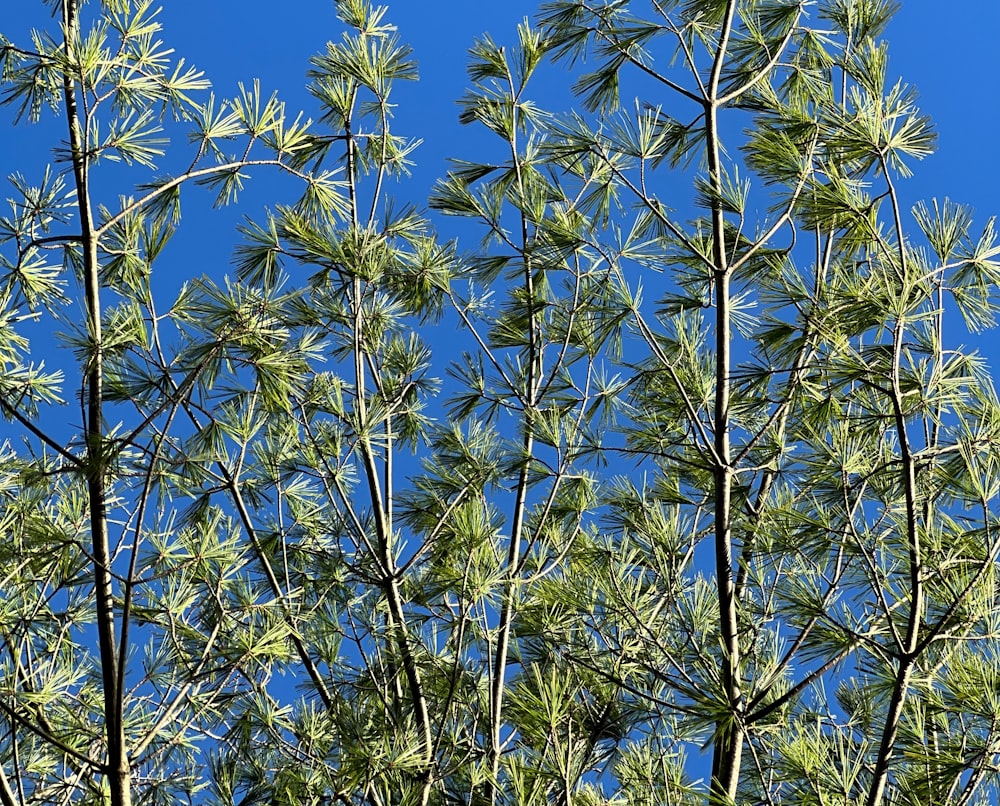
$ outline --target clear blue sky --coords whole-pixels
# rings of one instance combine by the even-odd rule
[[[922,109],[933,117],[939,133],[938,154],[916,166],[916,176],[901,187],[907,201],[946,196],[975,206],[978,225],[1000,209],[1000,151],[992,144],[1000,124],[996,33],[1000,28],[1000,4],[992,0],[964,0],[950,8],[935,0],[905,0],[889,32],[891,47],[890,72],[919,88]],[[311,105],[303,89],[309,57],[341,35],[332,0],[296,0],[284,3],[225,0],[163,0],[163,39],[182,57],[206,72],[219,96],[234,96],[238,82],[259,77],[265,90],[278,90],[291,107]],[[482,152],[472,130],[458,126],[456,101],[467,85],[465,71],[466,51],[476,36],[488,30],[498,42],[513,40],[517,23],[534,12],[537,4],[528,0],[390,0],[387,19],[397,24],[401,39],[412,46],[421,69],[420,83],[399,88],[398,131],[425,140],[415,156],[418,165],[408,191],[421,204],[434,180],[445,172],[447,155],[473,157]],[[197,236],[202,261],[226,263],[237,236],[226,234],[224,224],[248,214],[259,218],[262,204],[273,203],[266,176],[256,176],[242,208],[220,213],[191,193],[185,195],[185,230],[209,222],[212,239]],[[39,177],[54,137],[63,137],[63,129],[46,126],[11,131],[9,115],[0,115],[0,177],[21,170],[30,180]],[[8,0],[0,14],[0,32],[15,42],[24,42],[27,30],[48,20],[42,0]],[[990,333],[984,347],[994,365],[1000,366],[1000,337]],[[560,87],[558,72],[550,70],[550,89]],[[568,106],[570,99],[556,88],[553,98]]]
[[[939,132],[939,153],[919,167],[909,190],[966,201],[983,214],[992,209],[1000,211],[1000,151],[989,146],[1000,124],[996,33],[1000,30],[1000,4],[992,0],[963,0],[950,5],[939,0],[904,0],[889,32],[892,71],[920,90],[922,109],[933,116]],[[284,4],[222,0],[165,0],[163,17],[166,40],[207,73],[221,94],[230,94],[237,81],[256,76],[291,99],[301,87],[308,57],[339,34],[331,0],[297,0]],[[526,16],[532,16],[539,3],[526,0],[389,0],[387,18],[397,24],[401,38],[413,47],[421,68],[422,82],[400,94],[400,123],[426,141],[416,158],[429,172],[442,172],[444,154],[453,153],[465,133],[457,124],[455,101],[466,87],[465,52],[476,36],[487,30],[499,41],[513,38],[515,25]],[[20,8],[36,5],[22,0]]]

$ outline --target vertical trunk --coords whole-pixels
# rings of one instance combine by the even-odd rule
[[[537,409],[542,369],[542,350],[536,303],[535,269],[530,251],[530,224],[522,210],[520,217],[520,241],[527,320],[527,348],[526,375],[521,403],[523,460],[517,482],[506,568],[504,576],[501,608],[492,674],[492,686],[490,694],[490,729],[489,746],[491,778],[487,785],[487,801],[491,806],[497,802],[502,741],[503,707],[509,651],[513,632],[518,582],[515,578],[520,571],[523,532],[528,502],[529,463],[534,451],[533,418]],[[525,186],[517,134],[519,130],[517,101],[519,94],[512,75],[508,70],[507,78],[512,106],[512,120],[510,146],[511,161],[520,195],[525,197]]]
[[[731,513],[732,479],[728,418],[729,398],[730,350],[729,274],[716,271],[717,315],[716,321],[717,385],[715,404],[715,438],[716,466],[714,470],[715,502],[714,514],[715,522],[714,536],[720,637],[723,649],[720,674],[728,704],[728,722],[718,725],[714,746],[712,776],[712,795],[719,803],[734,802],[742,755],[743,733],[740,718],[743,705],[739,674],[740,652],[733,568]]]
[[[923,569],[917,494],[916,463],[908,436],[901,373],[905,326],[901,319],[894,327],[891,401],[900,450],[906,519],[906,534],[910,596],[906,633],[899,648],[899,666],[897,670],[872,779],[865,806],[876,806],[882,802],[888,781],[890,765],[915,662],[920,652],[920,628],[924,607]],[[900,241],[901,272],[906,273],[905,255]],[[902,231],[897,218],[897,236],[901,238]]]
[[[409,691],[416,725],[421,737],[422,759],[420,804],[424,806],[428,803],[434,781],[433,757],[434,739],[430,713],[419,666],[408,630],[404,598],[401,590],[393,543],[392,461],[391,415],[386,414],[382,424],[386,438],[384,450],[384,466],[380,475],[375,448],[370,436],[366,384],[366,350],[362,337],[364,322],[364,287],[360,276],[354,275],[351,286],[350,303],[353,325],[354,394],[360,428],[359,432],[360,452],[375,520],[378,554],[377,561],[384,576],[380,584],[389,608],[388,626],[400,658]],[[356,145],[351,116],[345,118],[345,153],[352,224],[356,232],[360,228]],[[358,96],[358,89],[355,85],[350,106],[352,110]],[[377,191],[372,203],[377,204]],[[384,485],[384,491],[380,483],[381,474]]]
[[[507,561],[507,569],[500,615],[490,697],[490,744],[489,749],[492,775],[489,785],[489,804],[495,804],[497,792],[495,783],[498,779],[502,746],[501,728],[503,723],[502,715],[508,656],[515,612],[515,582],[513,578],[519,564],[521,551],[521,538],[526,504],[528,467],[524,465],[519,474]],[[526,421],[524,442],[525,456],[530,456],[533,448],[530,426]]]
[[[913,661],[907,658],[901,660],[893,688],[882,737],[873,775],[872,784],[867,795],[866,806],[876,806],[882,802],[888,781],[889,767],[897,737],[905,698],[912,674]]]
[[[734,578],[731,513],[733,472],[729,431],[731,351],[730,275],[726,242],[724,213],[717,197],[712,206],[713,276],[716,298],[716,365],[714,413],[714,539],[720,639],[722,646],[720,677],[726,699],[727,713],[725,721],[717,723],[713,751],[711,798],[712,803],[734,803],[739,780],[744,734],[742,723],[743,702],[740,681],[740,652]],[[721,147],[718,117],[720,80],[736,12],[736,0],[729,0],[722,26],[707,89],[705,104],[706,152],[710,182],[718,198],[722,185]]]
[[[125,743],[122,700],[123,686],[119,677],[110,547],[106,507],[107,456],[103,430],[103,372],[101,310],[98,247],[89,195],[89,160],[85,139],[86,121],[81,121],[75,77],[66,72],[64,76],[64,99],[80,219],[86,324],[91,349],[84,368],[85,410],[84,434],[87,454],[86,467],[88,504],[92,543],[96,616],[104,702],[107,761],[106,768],[111,806],[131,806],[130,772]],[[65,0],[62,10],[68,63],[73,61],[72,42],[79,37],[79,10],[77,0]]]

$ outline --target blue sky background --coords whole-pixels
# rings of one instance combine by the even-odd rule
[[[1000,29],[1000,4],[990,0],[966,0],[947,9],[937,0],[904,0],[889,30],[891,82],[897,76],[918,89],[922,111],[932,116],[939,134],[937,154],[913,166],[916,175],[898,185],[904,204],[944,197],[973,206],[977,216],[971,232],[978,233],[987,219],[1000,211],[1000,152],[994,144],[1000,124],[995,32]],[[535,14],[538,4],[532,0],[389,0],[386,21],[397,25],[400,39],[412,47],[420,68],[421,81],[397,83],[392,99],[398,104],[395,133],[422,139],[412,176],[388,191],[422,208],[435,181],[446,173],[448,156],[487,162],[498,155],[498,142],[481,128],[460,126],[457,101],[469,85],[465,70],[468,47],[486,31],[499,43],[515,41],[518,22]],[[259,78],[265,95],[276,90],[292,112],[301,107],[314,116],[316,105],[305,89],[309,58],[342,35],[332,0],[288,0],[284,3],[226,0],[162,0],[162,39],[176,54],[205,72],[219,98],[236,96],[239,83]],[[184,280],[205,274],[217,277],[231,270],[233,247],[241,239],[234,229],[246,216],[263,222],[265,208],[295,201],[302,188],[269,171],[254,172],[237,205],[213,210],[212,194],[193,187],[183,194],[183,223],[157,267],[156,284],[171,300]],[[39,182],[54,147],[65,139],[65,123],[48,112],[39,124],[12,126],[11,109],[0,111],[0,199],[11,193],[1,180],[16,170],[31,183]],[[0,33],[16,44],[29,45],[28,32],[33,27],[56,28],[43,0],[7,0],[0,12]],[[152,178],[144,170],[103,163],[99,166],[100,201],[111,207],[138,182]],[[542,106],[561,113],[573,108],[565,70],[545,64],[533,86]],[[977,346],[994,368],[1000,367],[1000,330],[972,336],[954,330],[946,336],[950,347]],[[432,223],[443,236],[460,236],[460,252],[476,249],[483,232],[462,228],[462,222],[435,216]],[[193,154],[189,144],[175,140],[155,175],[178,172]],[[52,367],[70,356],[53,354],[47,331],[32,334],[33,348]],[[677,182],[687,198],[691,191],[687,178]],[[650,98],[655,102],[673,103],[671,98]]]
[[[978,225],[1000,208],[1000,153],[993,144],[1000,122],[996,87],[1000,72],[997,66],[995,32],[1000,29],[1000,4],[990,0],[966,0],[948,7],[936,0],[905,0],[888,33],[891,46],[890,73],[919,88],[922,109],[933,117],[939,134],[938,153],[915,167],[917,174],[900,189],[908,202],[946,196],[975,206]],[[387,20],[397,24],[401,39],[411,45],[420,66],[421,82],[398,86],[397,133],[423,138],[412,179],[396,192],[421,205],[436,178],[445,174],[447,157],[487,158],[481,133],[458,124],[456,101],[467,87],[466,52],[476,36],[488,31],[498,42],[514,41],[516,25],[538,7],[532,0],[397,0],[388,4]],[[265,91],[278,90],[290,108],[314,108],[304,89],[308,58],[341,35],[332,0],[288,0],[284,3],[225,0],[163,0],[163,40],[189,63],[204,71],[219,97],[234,96],[239,82],[260,78]],[[236,236],[226,236],[226,226],[247,214],[259,218],[264,205],[292,198],[276,198],[273,175],[256,174],[238,210],[212,211],[206,193],[185,193],[185,221],[172,250],[195,246],[182,263],[195,259],[205,263],[227,262]],[[11,128],[9,114],[0,113],[0,177],[18,171],[37,182],[55,139],[64,136],[64,124],[49,116],[38,126]],[[8,0],[0,11],[0,32],[15,43],[26,43],[30,27],[53,25],[41,0]],[[549,106],[567,108],[571,103],[561,71],[547,67],[539,85]],[[1000,356],[1000,338],[991,336],[997,352]],[[445,231],[454,224],[438,222]],[[128,189],[122,182],[115,193]]]

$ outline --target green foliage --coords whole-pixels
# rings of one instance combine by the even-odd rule
[[[420,142],[395,131],[393,89],[418,74],[385,9],[363,0],[336,0],[343,31],[309,64],[314,123],[250,80],[224,100],[163,44],[151,2],[55,3],[57,21],[22,46],[0,38],[1,101],[16,122],[63,117],[70,133],[52,165],[11,176],[9,212],[0,218],[0,410],[11,434],[0,449],[0,804],[163,802],[356,804],[977,803],[998,797],[997,590],[1000,405],[982,357],[956,345],[956,316],[973,332],[995,325],[1000,262],[994,221],[977,230],[971,210],[948,200],[905,205],[899,183],[934,146],[933,130],[908,86],[890,79],[883,33],[894,6],[881,0],[687,0],[683,2],[552,0],[505,43],[485,35],[472,44],[459,120],[490,135],[482,154],[459,153],[427,202],[431,212],[393,200]],[[240,226],[232,276],[188,276],[172,300],[161,291],[183,196],[199,186],[228,205],[260,171],[275,171],[300,187],[300,197]],[[576,83],[571,110],[551,109],[534,94],[539,72],[565,69]],[[114,194],[102,183],[107,162],[122,162],[135,183]],[[461,221],[459,241],[442,242],[429,215]],[[457,341],[431,337],[438,324]]]

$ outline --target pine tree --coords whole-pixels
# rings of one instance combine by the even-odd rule
[[[13,175],[10,214],[0,219],[0,408],[9,432],[0,454],[0,803],[392,804],[970,803],[994,800],[998,789],[997,581],[1000,407],[984,360],[959,342],[994,323],[1000,252],[992,222],[975,231],[972,210],[947,200],[907,203],[902,182],[935,141],[912,89],[892,79],[883,34],[894,8],[884,0],[552,0],[505,43],[485,35],[471,45],[461,122],[491,135],[481,153],[461,153],[428,199],[413,199],[405,180],[419,142],[395,131],[395,87],[417,77],[416,55],[397,37],[389,12],[364,0],[336,0],[342,31],[309,64],[313,122],[249,82],[224,100],[162,43],[155,9],[147,2],[54,0],[55,19],[26,46],[0,39],[4,103],[17,123],[60,121],[53,163]],[[243,223],[230,275],[188,273],[179,294],[166,290],[182,199],[208,190],[218,205],[235,204],[246,180],[277,176],[299,196]],[[542,71],[575,81],[572,100],[535,90]]]

